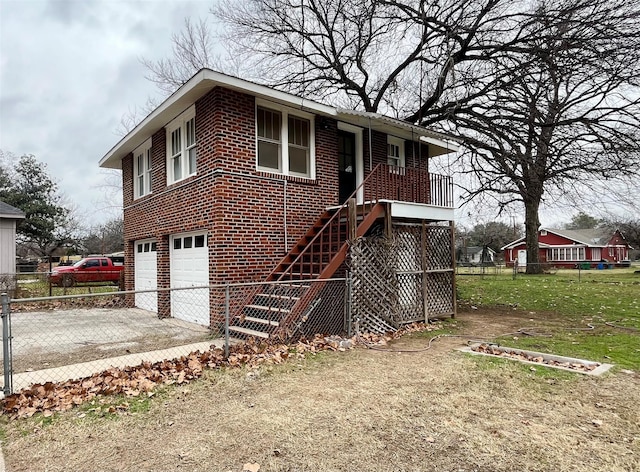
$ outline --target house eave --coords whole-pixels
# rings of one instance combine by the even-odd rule
[[[198,72],[164,101],[108,151],[99,162],[99,166],[105,168],[122,169],[122,159],[141,145],[155,133],[214,88],[218,86],[248,94],[258,98],[323,116],[329,117],[365,128],[371,128],[410,139],[419,139],[429,145],[431,156],[457,151],[458,145],[456,139],[403,121],[375,113],[339,109],[285,92],[208,69],[203,69]]]
[[[121,162],[124,157],[133,151],[159,130],[211,90],[218,86],[238,91],[294,108],[327,116],[336,116],[336,110],[332,107],[287,93],[241,79],[233,77],[208,69],[202,69],[163,102],[107,152],[99,162],[99,167],[121,169]]]
[[[459,139],[418,126],[411,123],[377,113],[345,109],[338,108],[337,111],[337,116],[340,120],[366,129],[370,129],[394,135],[409,140],[419,140],[428,145],[430,150],[429,155],[431,157],[458,151],[459,147]]]

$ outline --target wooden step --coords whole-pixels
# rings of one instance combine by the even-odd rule
[[[271,294],[261,293],[260,293],[255,296],[258,297],[264,297],[277,299],[288,300],[299,301],[300,297],[288,295]],[[286,287],[289,288],[298,288],[297,286],[295,287]]]
[[[302,273],[295,271],[290,272],[286,272],[286,277],[297,277],[294,279],[285,279],[288,280],[294,280],[292,281],[301,280],[299,281],[308,280],[315,280],[319,274],[307,273]],[[275,278],[279,278],[281,276],[285,275],[285,272],[277,272],[273,274]]]
[[[266,339],[269,338],[269,333],[267,333],[237,326],[229,326],[229,331],[231,331],[243,334],[247,336],[251,336],[258,337]]]
[[[245,316],[244,319],[245,322],[252,322],[266,325],[271,326],[279,326],[279,322],[270,320],[268,319],[258,318],[250,316]]]
[[[245,305],[245,308],[260,310],[272,312],[283,313],[290,313],[291,311],[292,310],[282,308],[265,306],[261,305]]]

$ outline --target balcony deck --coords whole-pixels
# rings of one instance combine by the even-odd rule
[[[453,187],[452,177],[436,174],[420,169],[391,166],[386,164],[378,164],[366,178],[358,192],[358,204],[362,206],[370,206],[379,202],[389,203],[392,218],[402,218],[439,221],[450,221],[454,220]],[[336,209],[342,206],[337,206],[328,209]]]
[[[368,175],[364,183],[363,194],[363,201],[379,201],[383,200],[428,205],[434,207],[453,209],[453,182],[451,177],[432,173],[422,169],[391,166],[386,164],[380,164]]]

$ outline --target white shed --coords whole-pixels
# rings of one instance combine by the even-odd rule
[[[18,221],[25,218],[25,214],[20,210],[12,206],[0,201],[0,274],[12,274],[16,272],[16,226]]]

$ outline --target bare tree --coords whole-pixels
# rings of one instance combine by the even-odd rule
[[[83,254],[107,254],[122,251],[124,247],[123,226],[123,220],[121,216],[106,221],[98,225],[89,228],[86,235],[82,241]]]
[[[467,151],[462,161],[466,172],[474,176],[474,186],[466,188],[465,202],[477,197],[494,198],[501,210],[515,204],[524,206],[528,261],[538,262],[539,209],[544,197],[555,198],[596,189],[602,179],[620,179],[638,174],[638,127],[640,8],[633,0],[368,0],[220,0],[211,12],[225,26],[221,33],[230,56],[238,60],[241,75],[285,90],[341,105],[399,116],[412,123],[434,126],[463,136]],[[148,65],[155,83],[171,91],[201,67],[213,65],[203,59],[210,36],[192,25],[174,39],[174,58]],[[526,270],[533,271],[539,266],[530,264]]]
[[[168,95],[186,82],[194,73],[203,68],[215,68],[220,65],[220,59],[214,53],[212,32],[208,24],[203,18],[194,22],[187,18],[184,22],[184,29],[180,32],[172,35],[173,48],[171,57],[155,61],[143,58],[141,61],[148,71],[147,79],[155,83],[161,91]]]
[[[592,179],[610,180],[637,176],[640,163],[638,141],[640,131],[638,81],[638,6],[628,1],[601,2],[594,0],[576,2],[539,2],[521,28],[530,30],[529,39],[500,60],[485,63],[503,82],[502,87],[494,87],[472,104],[460,106],[450,117],[471,151],[467,156],[466,167],[477,178],[478,186],[467,191],[467,198],[486,193],[498,194],[501,207],[517,202],[524,206],[528,265],[527,272],[540,271],[538,241],[539,209],[545,195],[555,198],[589,187]]]

